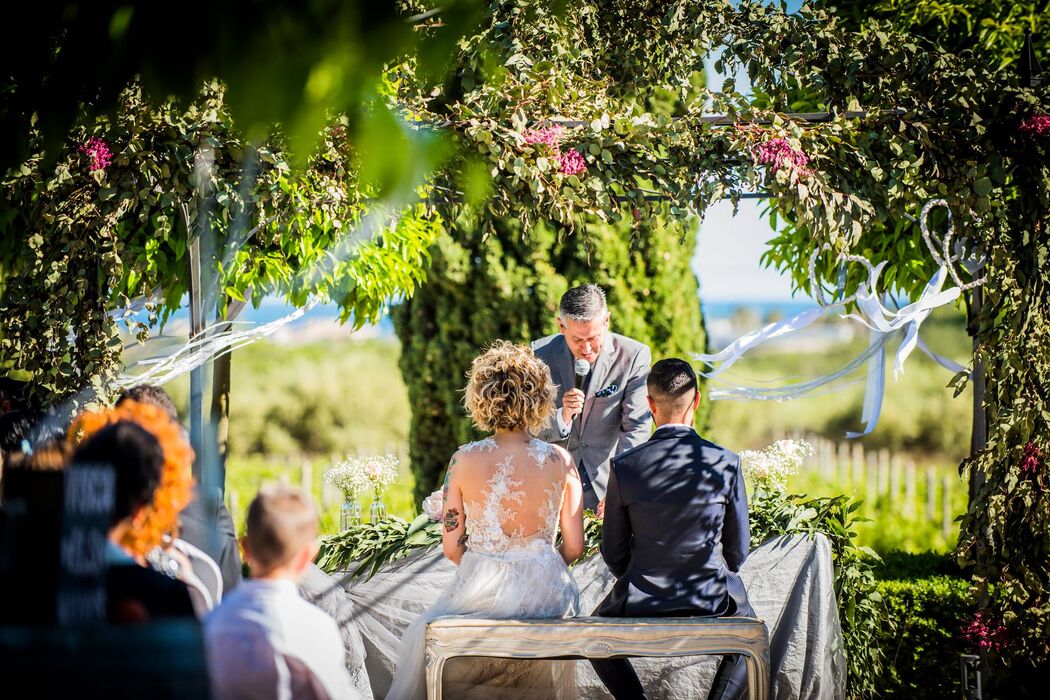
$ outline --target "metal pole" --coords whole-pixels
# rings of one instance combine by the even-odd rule
[[[971,338],[974,357],[974,363],[972,383],[973,393],[973,404],[970,454],[971,458],[987,448],[987,415],[985,407],[986,380],[984,367],[978,352],[979,341],[977,323],[983,304],[983,291],[979,286],[971,290],[971,299],[968,309],[967,331]],[[974,502],[986,479],[986,475],[980,467],[974,465],[970,474],[968,493],[968,505]]]
[[[192,233],[188,205],[183,203],[182,210],[188,242],[188,259],[190,279],[189,294],[190,340],[194,339],[205,332],[206,324],[203,309],[203,298],[201,284],[201,263],[200,236]],[[204,374],[203,367],[197,367],[190,372],[190,401],[189,410],[190,440],[196,456],[193,466],[193,475],[197,482],[201,484],[202,468],[206,455],[204,433],[205,422],[203,397],[204,389]]]

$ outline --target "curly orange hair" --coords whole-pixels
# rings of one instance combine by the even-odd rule
[[[178,515],[192,498],[193,481],[191,466],[195,455],[180,425],[160,408],[128,400],[111,409],[83,412],[74,419],[68,431],[68,439],[73,445],[77,445],[108,425],[121,421],[131,421],[145,429],[157,439],[163,451],[164,463],[161,478],[151,503],[147,505],[142,519],[130,528],[122,543],[131,552],[144,555],[162,543],[164,536],[175,531]]]

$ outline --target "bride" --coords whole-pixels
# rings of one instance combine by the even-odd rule
[[[529,348],[500,340],[472,362],[464,402],[478,428],[494,435],[463,446],[452,457],[444,482],[443,548],[445,556],[459,566],[452,583],[431,608],[414,620],[404,634],[388,700],[425,699],[424,639],[426,623],[444,615],[465,615],[488,618],[552,618],[577,615],[579,590],[567,566],[583,553],[582,488],[574,461],[565,450],[530,437],[553,417],[555,391],[548,368]],[[476,688],[480,697],[574,697],[573,662],[552,662],[464,659],[451,661],[444,676],[450,696],[461,697]],[[560,524],[561,545],[555,544]]]

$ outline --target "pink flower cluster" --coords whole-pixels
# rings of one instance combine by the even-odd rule
[[[1050,132],[1050,115],[1046,114],[1035,114],[1022,121],[1020,125],[1020,130],[1032,136],[1041,136]]]
[[[91,137],[86,143],[80,146],[79,151],[91,158],[90,171],[103,170],[111,164],[112,160],[112,153],[107,143],[103,140],[96,137]]]
[[[524,135],[525,142],[530,145],[541,144],[548,146],[553,152],[554,157],[558,161],[559,171],[565,175],[579,175],[587,170],[585,158],[580,152],[574,149],[562,152],[560,144],[564,128],[561,124],[554,124],[549,127],[538,129],[528,129]]]
[[[563,153],[559,154],[560,171],[566,175],[577,175],[586,172],[587,168],[584,156],[578,150],[572,149]]]
[[[1032,442],[1030,441],[1024,446],[1024,456],[1021,463],[1021,471],[1023,476],[1036,476],[1043,459],[1043,451]]]
[[[754,149],[754,156],[757,164],[772,165],[776,170],[785,167],[796,170],[801,174],[809,174],[807,166],[809,160],[808,156],[800,150],[793,148],[785,138],[778,137],[759,143]]]
[[[537,129],[528,129],[523,136],[527,144],[545,144],[557,152],[559,149],[559,141],[564,128],[561,124],[554,124],[547,128]]]
[[[972,648],[978,651],[992,651],[997,652],[1005,646],[1006,638],[1006,630],[1002,623],[994,620],[984,612],[979,611],[975,613],[972,619],[962,630],[962,637]]]

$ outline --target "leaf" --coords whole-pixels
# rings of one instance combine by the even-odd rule
[[[432,521],[429,516],[424,513],[416,517],[411,523],[406,533],[406,537],[409,537],[418,531],[426,527]]]

